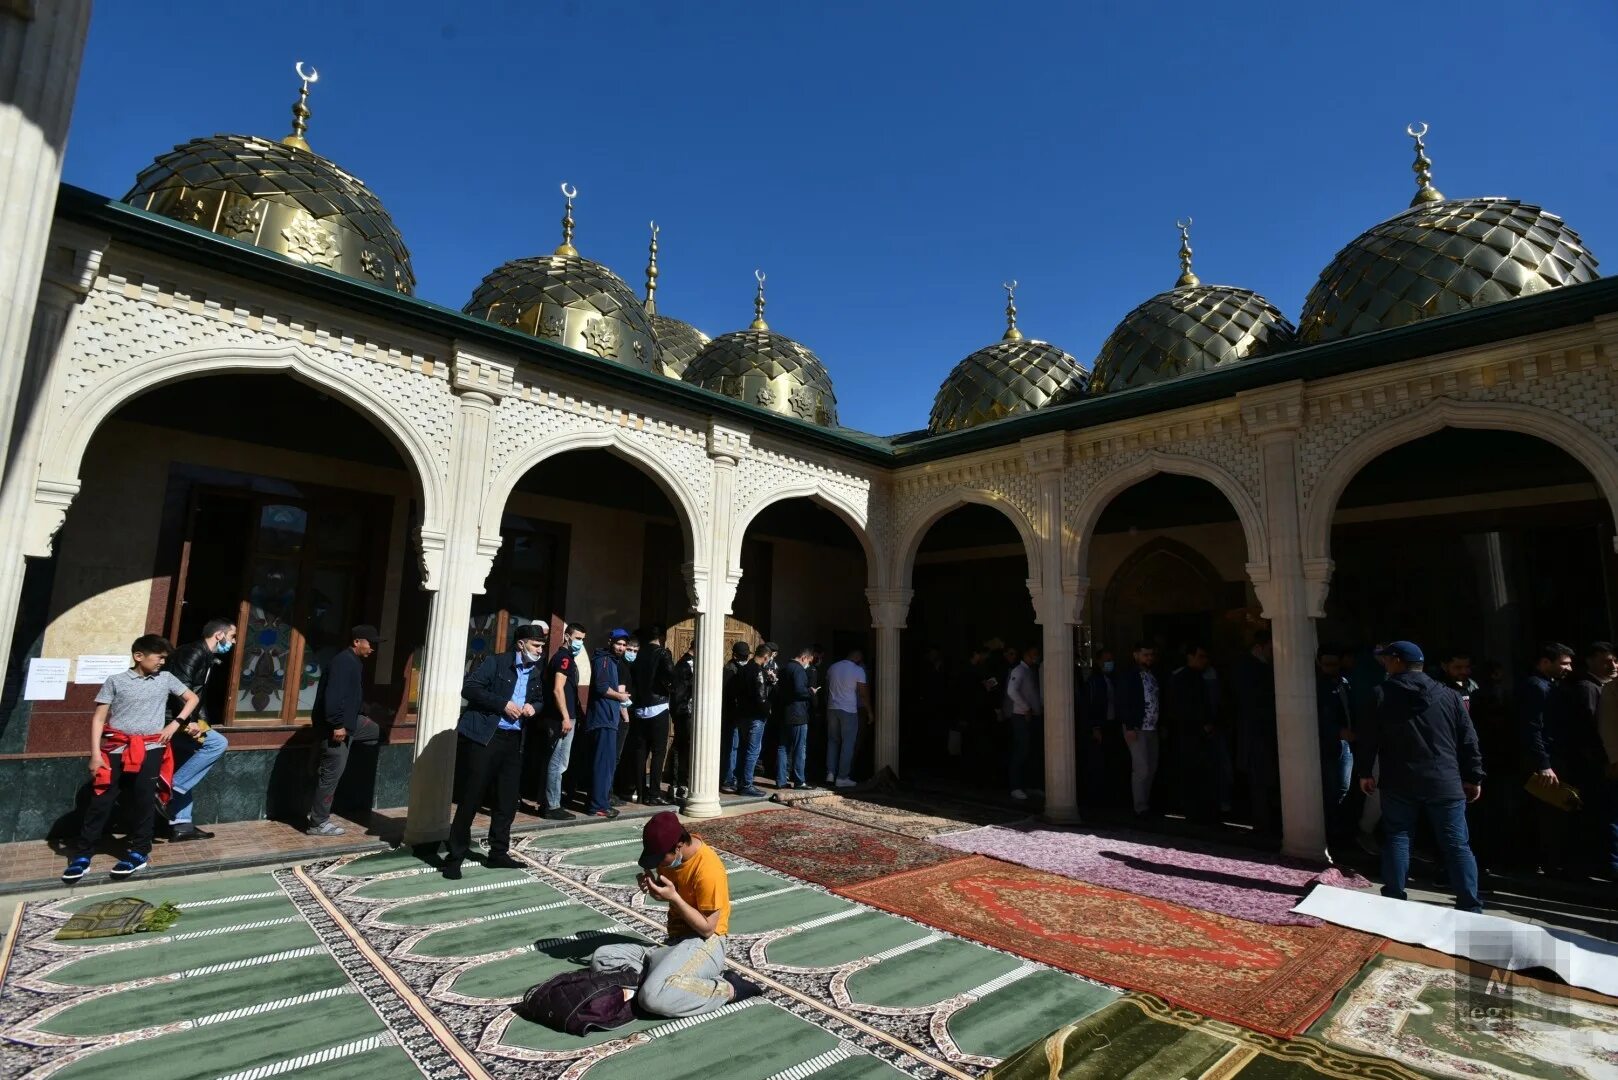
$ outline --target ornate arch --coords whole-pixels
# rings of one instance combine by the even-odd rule
[[[75,395],[45,433],[26,549],[29,555],[48,556],[50,542],[80,486],[79,471],[90,440],[106,419],[131,400],[166,383],[219,374],[287,374],[341,400],[371,420],[395,446],[407,462],[422,498],[423,531],[441,531],[446,502],[444,466],[418,421],[365,380],[346,377],[299,343],[289,342],[268,346],[228,345],[182,350],[120,365],[115,372],[95,385],[93,390]]]
[[[1231,504],[1241,525],[1247,545],[1248,566],[1268,567],[1269,559],[1263,513],[1257,502],[1234,476],[1223,468],[1204,459],[1151,450],[1143,457],[1105,476],[1102,481],[1083,494],[1072,523],[1074,543],[1068,546],[1066,574],[1083,578],[1090,541],[1100,517],[1112,500],[1128,488],[1155,475],[1166,473],[1203,479],[1219,490]]]
[[[739,568],[742,548],[747,530],[755,519],[771,505],[793,498],[809,498],[832,512],[848,526],[859,541],[866,559],[868,584],[875,587],[879,582],[880,555],[869,533],[867,508],[856,504],[835,486],[817,481],[806,480],[772,489],[765,495],[749,504],[735,520],[730,533],[730,548],[725,566]]]
[[[942,491],[923,504],[900,525],[895,538],[891,581],[896,587],[909,589],[916,556],[922,541],[933,524],[949,512],[969,504],[986,506],[998,510],[1012,522],[1022,540],[1028,564],[1028,576],[1031,583],[1040,580],[1040,542],[1032,523],[1011,499],[998,492],[974,488],[954,487]]]
[[[697,529],[702,502],[679,475],[662,461],[646,443],[638,441],[620,426],[603,426],[592,430],[577,430],[556,435],[523,448],[509,457],[491,478],[484,496],[480,518],[480,534],[484,537],[498,537],[504,510],[517,484],[525,474],[545,460],[570,451],[586,449],[605,449],[635,466],[651,478],[670,500],[681,523],[688,561],[700,566],[708,566],[706,530]]]
[[[1338,452],[1315,479],[1301,520],[1304,559],[1324,566],[1329,559],[1331,524],[1339,500],[1353,478],[1377,456],[1406,443],[1446,428],[1510,431],[1535,436],[1567,452],[1589,471],[1618,521],[1618,454],[1609,443],[1583,425],[1559,413],[1537,406],[1507,402],[1465,401],[1446,398],[1436,400],[1420,410],[1380,426],[1358,437]]]

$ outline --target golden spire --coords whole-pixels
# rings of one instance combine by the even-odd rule
[[[651,237],[649,247],[649,260],[646,273],[646,294],[643,307],[648,315],[656,314],[655,293],[658,275],[657,258],[658,246],[657,237],[660,230],[653,220],[649,225],[651,232]]]
[[[554,251],[554,256],[578,257],[578,252],[572,243],[573,232],[575,223],[573,216],[573,200],[578,194],[577,189],[564,181],[560,186],[561,193],[565,196],[565,205],[564,216],[562,220],[563,232],[562,243]]]
[[[307,123],[312,111],[308,107],[309,86],[319,79],[318,71],[312,67],[305,71],[305,64],[300,60],[295,65],[295,71],[302,81],[299,97],[292,109],[293,115],[292,132],[280,141],[284,145],[306,151],[311,150],[305,138],[307,130]]]
[[[749,329],[758,330],[769,330],[768,326],[764,319],[764,312],[766,304],[764,286],[766,275],[762,270],[756,269],[755,276],[757,283],[757,290],[754,303],[755,317]]]
[[[1446,197],[1431,185],[1431,173],[1432,163],[1425,153],[1424,137],[1429,129],[1427,123],[1420,123],[1407,125],[1407,134],[1414,140],[1416,156],[1412,168],[1416,175],[1418,189],[1410,204],[1413,207],[1425,203],[1443,202]]]
[[[1181,270],[1180,276],[1176,282],[1176,287],[1196,286],[1200,284],[1200,280],[1192,271],[1192,260],[1193,250],[1190,245],[1189,236],[1189,230],[1194,221],[1190,216],[1183,222],[1177,221],[1176,226],[1180,233],[1179,259]]]
[[[1007,295],[1007,301],[1005,312],[1007,319],[1007,329],[1001,340],[1005,341],[1020,341],[1024,338],[1017,326],[1017,309],[1015,305],[1014,294],[1018,284],[1015,279],[1002,285]]]

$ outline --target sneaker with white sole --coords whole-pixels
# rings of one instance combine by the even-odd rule
[[[81,855],[70,859],[61,876],[61,880],[66,884],[74,884],[81,880],[86,874],[91,864],[91,856]]]
[[[346,832],[343,828],[334,824],[328,820],[317,825],[310,825],[306,830],[306,835],[317,836],[340,836]]]
[[[1028,797],[1026,792],[1021,789],[1013,789],[1010,793],[1011,799],[1018,801],[1025,801]]]
[[[137,852],[131,851],[110,870],[110,876],[114,879],[127,879],[146,867],[149,863],[149,856]]]

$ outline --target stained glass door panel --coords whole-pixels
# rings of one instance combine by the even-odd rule
[[[241,667],[234,712],[235,719],[279,719],[283,710],[287,666],[290,659],[293,628],[292,622],[298,582],[298,566],[294,560],[260,555],[254,559],[249,570],[248,598],[243,602],[243,624],[239,628]]]

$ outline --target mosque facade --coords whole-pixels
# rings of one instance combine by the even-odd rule
[[[0,744],[0,841],[45,836],[74,808],[95,686],[70,685],[63,701],[25,698],[30,660],[118,655],[142,632],[185,638],[218,613],[239,620],[240,641],[219,706],[233,746],[207,811],[215,821],[277,815],[290,798],[320,664],[351,623],[374,620],[386,639],[373,672],[388,724],[369,804],[408,807],[407,840],[439,839],[448,830],[460,688],[471,654],[499,647],[517,619],[680,623],[700,655],[689,817],[719,813],[720,659],[743,625],[779,641],[866,644],[874,692],[873,766],[905,773],[928,718],[906,727],[908,657],[930,640],[1017,632],[1043,648],[1045,817],[1078,820],[1076,694],[1095,653],[1154,633],[1239,642],[1254,626],[1272,630],[1285,852],[1306,857],[1324,852],[1313,659],[1328,626],[1374,628],[1361,603],[1377,558],[1402,562],[1398,538],[1446,522],[1481,538],[1473,589],[1519,590],[1512,538],[1566,528],[1568,594],[1588,585],[1610,627],[1618,482],[1618,292],[1567,223],[1528,202],[1440,195],[1418,136],[1416,199],[1347,244],[1322,274],[1295,321],[1251,290],[1202,284],[1183,228],[1178,281],[1127,314],[1096,351],[1027,338],[1008,286],[1006,335],[949,367],[926,430],[884,438],[839,427],[834,380],[839,363],[767,323],[764,274],[755,283],[751,324],[711,336],[659,309],[654,228],[644,291],[589,257],[589,195],[563,191],[560,246],[493,269],[458,312],[416,299],[410,251],[373,190],[324,156],[304,84],[287,137],[203,137],[158,157],[119,199],[58,185],[65,122],[7,105],[12,126],[33,124],[34,171],[10,170],[3,262],[39,284],[12,290],[4,344],[10,431],[0,522],[0,660],[8,665]],[[1540,478],[1409,485],[1395,468],[1347,503],[1366,470],[1404,446],[1456,432],[1535,440],[1557,459]],[[72,97],[87,4],[39,6],[24,45],[39,55],[34,93]],[[1552,616],[1494,603],[1502,659]],[[1008,614],[962,619],[979,566]],[[1354,580],[1334,599],[1345,549],[1356,549]],[[1493,450],[1455,443],[1474,466]]]

